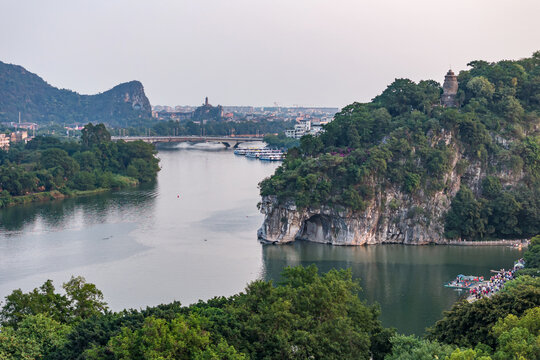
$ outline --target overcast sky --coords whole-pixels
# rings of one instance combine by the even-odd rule
[[[373,0],[156,0],[148,1],[126,0],[35,0],[0,0],[0,61],[21,65],[39,75],[51,85],[87,94],[102,92],[121,82],[140,79],[152,104],[183,105],[201,104],[206,95],[212,104],[233,105],[333,106],[341,107],[354,101],[368,101],[379,93],[395,78],[405,77],[413,80],[432,79],[441,82],[450,65],[456,71],[465,69],[469,61],[479,59],[490,61],[527,57],[540,48],[540,0],[534,0]]]

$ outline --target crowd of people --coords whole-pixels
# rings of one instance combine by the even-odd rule
[[[472,300],[481,298],[486,296],[488,297],[494,294],[502,289],[507,281],[514,279],[514,275],[516,271],[522,268],[523,260],[521,259],[516,262],[513,269],[509,270],[502,269],[495,275],[490,277],[489,281],[479,283],[479,285],[471,288],[470,293]]]

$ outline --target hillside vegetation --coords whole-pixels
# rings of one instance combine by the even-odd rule
[[[0,151],[0,208],[10,205],[26,202],[43,200],[72,194],[74,190],[80,192],[121,188],[155,180],[159,167],[159,160],[155,157],[156,151],[153,145],[138,141],[127,143],[123,141],[111,142],[110,135],[103,124],[96,125],[88,124],[82,131],[82,142],[62,141],[55,137],[40,136],[33,139],[25,145],[13,147],[8,151]]]
[[[347,209],[360,213],[381,194],[391,189],[404,193],[419,204],[412,212],[422,212],[422,203],[436,194],[443,194],[453,199],[442,221],[448,238],[474,239],[491,238],[525,238],[537,234],[540,230],[540,52],[535,52],[532,57],[514,61],[505,60],[494,63],[475,61],[469,63],[470,70],[459,72],[458,108],[446,108],[439,105],[442,88],[437,82],[430,80],[417,83],[407,79],[397,79],[369,103],[354,103],[342,109],[319,137],[303,136],[300,147],[290,150],[286,160],[271,177],[260,182],[261,196],[276,195],[279,202],[294,201],[298,208],[329,206],[339,209]],[[402,204],[393,200],[379,206],[398,210]],[[457,179],[462,186],[455,189],[449,187]]]
[[[137,123],[151,118],[151,108],[141,83],[137,81],[133,81],[121,84],[105,92],[95,95],[81,95],[70,90],[54,88],[37,75],[30,72],[19,66],[4,63],[0,61],[0,122],[17,122],[19,112],[21,113],[22,121],[33,122],[43,125],[54,123],[61,124],[71,124],[75,123],[84,124],[90,122],[98,123],[103,122],[109,125],[128,126],[133,126]]]

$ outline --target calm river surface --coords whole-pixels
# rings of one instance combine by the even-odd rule
[[[397,327],[400,332],[419,334],[440,317],[443,310],[448,309],[459,296],[457,292],[445,288],[441,285],[461,273],[489,276],[489,269],[508,267],[522,254],[516,250],[502,247],[394,246],[340,247],[302,242],[284,246],[261,245],[256,239],[256,231],[264,219],[255,206],[259,200],[257,183],[272,173],[277,165],[236,156],[230,151],[210,151],[196,148],[159,151],[162,169],[156,185],[94,196],[11,208],[0,210],[0,300],[17,287],[27,291],[42,284],[46,279],[52,279],[58,287],[72,275],[81,275],[101,289],[112,310],[139,308],[177,300],[187,304],[219,295],[231,295],[243,290],[247,283],[256,279],[272,279],[279,282],[281,268],[286,266],[316,264],[323,272],[333,268],[351,268],[354,276],[360,279],[366,301],[381,303],[383,325]]]

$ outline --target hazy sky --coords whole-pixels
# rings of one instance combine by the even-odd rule
[[[540,48],[540,0],[377,0],[154,0],[150,1],[124,0],[35,0],[0,0],[0,61],[21,65],[39,75],[52,85],[88,94],[105,91],[119,83],[136,79],[141,81],[152,104],[199,104],[208,95],[212,104],[235,105],[266,105],[343,106],[354,101],[368,101],[379,93],[395,78],[406,77],[414,80],[433,79],[441,83],[450,65],[457,71],[464,69],[469,61],[479,59],[491,61],[527,57]]]

